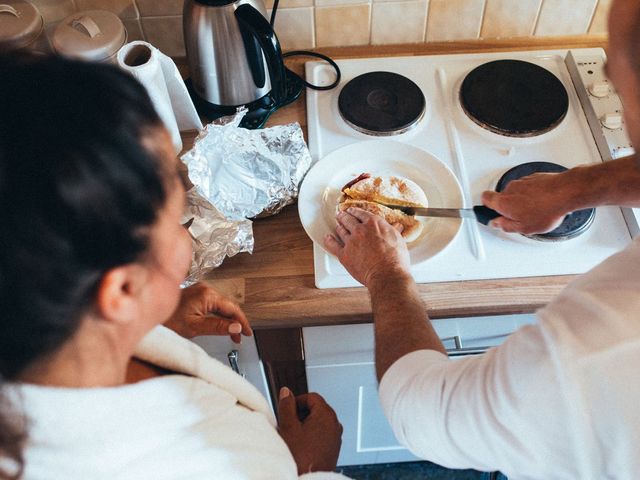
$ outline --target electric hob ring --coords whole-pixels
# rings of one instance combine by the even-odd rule
[[[388,136],[401,134],[413,128],[424,116],[426,109],[426,100],[422,91],[413,81],[401,75],[389,72],[377,71],[363,74],[352,79],[341,90],[338,100],[338,107],[340,115],[349,126],[362,133],[374,136]]]
[[[557,77],[546,69],[533,63],[517,60],[497,60],[478,66],[465,77],[460,88],[460,100],[462,108],[470,119],[483,128],[498,134],[511,137],[531,137],[541,135],[551,130],[560,124],[568,112],[568,95],[565,87]]]
[[[567,215],[563,221],[556,229],[544,234],[525,235],[526,237],[542,241],[559,241],[568,240],[578,236],[586,231],[593,223],[595,216],[595,208],[590,208],[573,212]],[[504,173],[497,183],[495,190],[499,192],[504,190],[509,182],[536,173],[559,173],[567,170],[566,167],[550,162],[528,162],[516,166]]]

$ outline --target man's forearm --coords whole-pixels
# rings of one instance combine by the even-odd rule
[[[379,381],[393,363],[404,355],[417,350],[430,349],[445,353],[444,346],[438,337],[429,320],[424,306],[419,296],[415,283],[409,274],[405,272],[387,272],[384,278],[374,279],[369,286],[375,330],[375,346],[376,372]]]
[[[609,205],[632,207],[640,207],[640,158],[633,156],[598,164],[576,167],[562,174],[565,178],[570,198],[567,205],[571,211],[586,208]]]

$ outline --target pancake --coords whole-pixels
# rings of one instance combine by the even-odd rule
[[[382,217],[390,224],[401,224],[403,228],[402,235],[408,243],[417,239],[422,232],[423,224],[418,219],[399,210],[390,208],[379,203],[408,207],[425,207],[429,204],[426,195],[422,189],[414,182],[405,178],[393,176],[374,176],[364,173],[345,185],[342,190],[343,196],[338,206],[339,211],[343,211],[350,207],[356,207]]]
[[[412,207],[428,207],[428,201],[424,191],[414,182],[405,178],[393,176],[372,176],[361,178],[364,174],[359,177],[361,179],[354,184],[345,186],[342,191],[349,198],[393,205]]]
[[[392,209],[378,203],[361,200],[347,199],[338,205],[338,210],[343,211],[351,207],[356,207],[381,217],[391,224],[400,224],[404,227],[401,233],[406,242],[411,242],[417,239],[422,231],[423,225],[418,219],[399,210]]]

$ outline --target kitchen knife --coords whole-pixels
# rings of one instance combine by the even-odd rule
[[[482,205],[477,205],[472,208],[463,208],[459,209],[453,208],[434,208],[412,207],[408,207],[396,205],[380,204],[390,208],[400,210],[409,215],[432,217],[463,218],[469,218],[476,219],[480,224],[487,225],[493,219],[501,216],[498,212]]]

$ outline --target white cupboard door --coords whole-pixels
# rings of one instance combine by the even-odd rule
[[[398,443],[386,419],[379,401],[378,388],[374,364],[374,330],[372,324],[303,328],[307,382],[309,390],[320,393],[335,410],[344,428],[343,441],[338,464],[342,466],[350,465],[414,461],[418,459]],[[535,315],[506,315],[501,316],[446,319],[433,321],[434,328],[442,340],[451,358],[461,358],[467,355],[480,354],[490,347],[498,345],[511,333],[523,325],[535,322]]]

